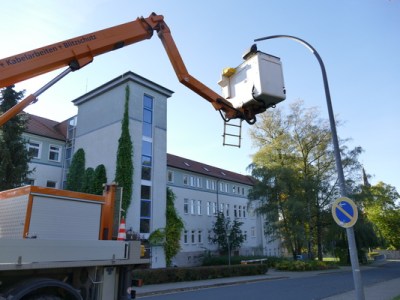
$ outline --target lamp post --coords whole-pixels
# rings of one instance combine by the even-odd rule
[[[314,47],[313,47],[307,42],[302,39],[289,35],[273,35],[255,39],[254,42],[255,42],[278,38],[287,38],[298,42],[310,50],[315,56],[319,62],[322,74],[325,93],[332,136],[332,140],[334,148],[334,152],[339,184],[342,197],[346,197],[347,193],[339,146],[335,121],[328,82],[325,66],[320,56]],[[361,276],[357,254],[357,250],[355,242],[353,227],[348,227],[346,231],[348,239],[350,258],[352,266],[354,284],[357,297],[358,300],[364,300],[365,298],[361,280]]]

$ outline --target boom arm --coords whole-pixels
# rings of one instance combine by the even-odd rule
[[[223,112],[226,120],[238,118],[251,123],[255,119],[255,115],[263,111],[251,111],[247,109],[234,108],[231,103],[216,93],[189,74],[182,59],[163,16],[153,13],[147,18],[140,17],[134,21],[88,34],[26,52],[0,60],[0,87],[4,87],[54,70],[67,65],[74,72],[92,62],[95,56],[147,39],[151,39],[155,30],[161,40],[171,62],[179,81],[211,103],[215,109]],[[36,101],[36,97],[48,87],[45,87],[20,102],[7,112],[0,116],[0,127],[30,104]],[[54,82],[60,80],[56,78]]]

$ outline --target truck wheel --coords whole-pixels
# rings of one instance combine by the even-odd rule
[[[83,299],[78,290],[77,290],[68,284],[64,282],[49,278],[32,278],[25,281],[21,281],[16,285],[12,287],[2,296],[6,299],[25,300],[61,300],[63,299],[53,293],[54,289],[63,291],[67,295],[67,299],[79,300]]]
[[[27,298],[26,300],[61,300],[61,298],[57,296],[49,295],[37,295],[39,296],[35,296]]]

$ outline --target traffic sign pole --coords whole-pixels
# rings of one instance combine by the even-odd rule
[[[346,229],[350,258],[353,274],[353,278],[355,285],[355,289],[358,300],[364,300],[364,293],[361,281],[361,276],[356,246],[355,239],[354,231],[353,227],[356,222],[358,218],[358,209],[354,202],[350,199],[346,197],[341,197],[334,201],[332,205],[332,214],[335,221],[338,225]]]
[[[353,279],[355,284],[355,289],[357,297],[358,300],[363,300],[365,299],[364,292],[361,281],[361,275],[358,258],[357,253],[357,247],[356,247],[354,231],[353,227],[348,227],[350,228],[346,228],[346,231],[348,240],[348,244],[353,275]]]

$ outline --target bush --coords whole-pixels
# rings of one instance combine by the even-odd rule
[[[281,258],[276,257],[254,256],[232,256],[231,259],[231,265],[237,265],[241,264],[241,261],[245,260],[266,259],[267,259],[267,261],[263,263],[265,264],[266,263],[268,267],[275,267],[276,262],[280,261],[283,259]],[[205,266],[219,266],[228,265],[228,260],[229,262],[228,256],[213,256],[209,255],[204,257],[202,265]]]
[[[142,279],[145,284],[156,284],[172,282],[203,280],[228,277],[260,275],[265,274],[268,270],[268,266],[264,264],[258,264],[254,265],[243,265],[221,266],[213,266],[190,268],[174,268],[152,269],[144,269],[131,271],[134,279]]]
[[[323,270],[333,269],[338,268],[336,264],[332,262],[314,261],[299,261],[283,260],[281,261],[276,263],[276,269],[284,271],[302,271]]]

